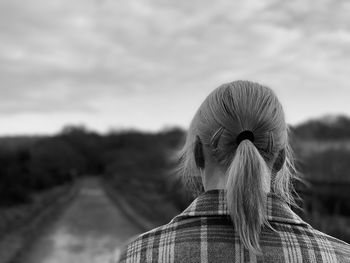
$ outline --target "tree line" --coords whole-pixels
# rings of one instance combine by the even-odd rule
[[[81,176],[88,175],[101,176],[119,190],[128,189],[129,193],[133,191],[137,194],[156,192],[166,200],[171,200],[178,209],[183,209],[189,201],[181,182],[172,171],[176,163],[172,162],[168,158],[172,151],[184,143],[185,131],[179,128],[175,128],[153,133],[148,133],[134,130],[112,132],[108,134],[102,135],[80,126],[67,126],[58,135],[40,137],[0,138],[0,206],[7,206],[30,202],[32,193],[37,192],[70,182]],[[320,198],[326,205],[319,206],[329,213],[332,201],[336,200],[340,204],[337,212],[349,215],[350,208],[347,202],[350,198],[347,191],[340,189],[342,184],[350,182],[350,151],[345,148],[326,148],[319,151],[314,151],[309,155],[303,155],[303,146],[305,141],[316,141],[320,144],[335,140],[346,143],[350,138],[350,119],[342,116],[332,120],[332,125],[322,119],[310,121],[291,128],[292,136],[292,146],[296,149],[297,168],[311,182],[321,183],[323,188],[323,194]],[[319,191],[319,187],[314,184],[309,187],[300,188],[305,195]],[[339,191],[330,192],[338,187]]]

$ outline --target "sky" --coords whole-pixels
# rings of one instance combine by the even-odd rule
[[[325,115],[341,114],[350,115],[350,15],[350,1],[344,0],[307,0],[280,1],[270,0],[247,0],[243,1],[221,0],[72,0],[0,0],[0,135],[39,134],[50,134],[60,131],[64,125],[83,125],[100,132],[131,128],[154,131],[175,126],[187,128],[196,110],[209,92],[223,83],[239,79],[251,80],[271,87],[277,94],[284,107],[288,124],[295,124]]]

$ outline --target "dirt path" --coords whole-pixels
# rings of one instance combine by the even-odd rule
[[[142,231],[123,215],[123,214],[106,196],[99,183],[99,181],[93,178],[88,178],[83,180],[77,197],[67,209],[57,220],[42,236],[35,239],[36,240],[27,253],[23,254],[21,262],[32,263],[71,263],[82,262],[87,263],[104,262],[109,263],[113,253],[118,253],[118,249],[125,241]]]

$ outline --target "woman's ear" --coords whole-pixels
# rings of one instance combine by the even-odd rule
[[[285,162],[286,156],[285,149],[281,149],[283,150],[280,150],[276,159],[273,165],[272,172],[275,173],[276,173],[281,170]]]
[[[194,152],[195,162],[197,167],[203,169],[205,166],[205,162],[203,150],[203,146],[199,136],[197,134],[194,148]]]

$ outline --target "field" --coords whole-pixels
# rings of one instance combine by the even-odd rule
[[[78,178],[87,175],[100,177],[108,187],[109,191],[114,192],[120,196],[133,207],[140,217],[156,225],[165,223],[182,210],[193,200],[193,196],[184,186],[173,170],[176,164],[167,157],[184,142],[185,131],[175,128],[155,133],[146,133],[138,131],[123,131],[102,135],[87,130],[83,127],[66,127],[60,134],[49,137],[0,138],[0,210],[2,214],[23,214],[26,208],[37,203],[35,197],[63,185],[71,184]],[[330,124],[321,119],[312,121],[291,128],[291,143],[295,152],[297,168],[303,178],[308,184],[295,184],[296,188],[303,200],[300,204],[304,211],[296,210],[303,218],[317,228],[350,243],[350,198],[348,189],[350,185],[350,120],[344,117],[339,117],[337,122]],[[0,220],[2,230],[13,228],[10,224]],[[23,224],[27,221],[18,217],[17,224]]]

